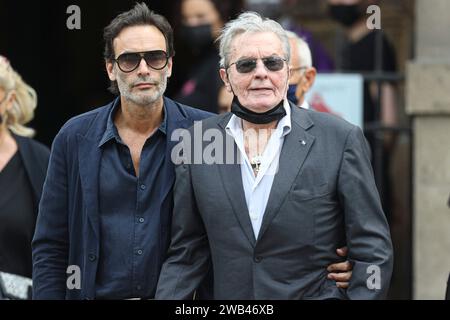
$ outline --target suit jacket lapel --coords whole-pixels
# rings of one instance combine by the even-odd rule
[[[296,106],[291,108],[292,112],[291,116],[292,124],[291,132],[287,134],[281,151],[278,171],[274,179],[259,234],[258,239],[261,239],[271,222],[277,214],[302,166],[316,138],[305,131],[313,125],[313,124],[306,111],[302,111]]]
[[[253,231],[245,198],[245,193],[243,188],[241,170],[240,164],[237,163],[233,164],[224,164],[218,165],[222,181],[227,195],[237,219],[247,238],[253,247],[255,246],[256,239]],[[234,144],[235,152],[238,152],[236,144],[235,146]]]
[[[234,160],[232,164],[217,164],[220,174],[228,199],[231,204],[237,219],[247,238],[253,247],[255,246],[256,240],[250,219],[245,197],[242,181],[241,166],[238,160],[240,157],[239,151],[236,144],[233,142]],[[219,125],[223,131],[224,137],[229,137],[225,130],[227,124],[231,117],[231,114],[220,120]],[[223,151],[224,158],[226,159],[226,150]],[[224,143],[224,148],[226,148],[226,143]]]

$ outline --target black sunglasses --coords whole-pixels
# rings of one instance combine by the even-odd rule
[[[155,50],[153,51],[124,53],[120,55],[117,59],[113,59],[117,64],[119,68],[122,72],[128,73],[133,71],[137,69],[142,59],[144,59],[147,65],[148,66],[156,70],[161,70],[167,65],[169,57],[165,51],[161,50]]]
[[[248,73],[252,71],[256,68],[258,59],[250,58],[246,59],[242,59],[230,64],[228,68],[235,64],[236,66],[236,70],[240,73]],[[284,62],[287,60],[277,56],[271,56],[269,57],[261,58],[264,65],[269,71],[280,71],[284,66]]]

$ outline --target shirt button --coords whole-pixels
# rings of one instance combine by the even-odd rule
[[[146,189],[146,185],[145,184],[141,184],[140,188],[141,190],[145,190]]]
[[[92,254],[89,254],[88,257],[89,261],[91,261],[92,262],[96,260],[96,255]]]
[[[138,251],[137,249],[137,254],[140,255],[144,254],[143,253],[143,251],[139,249]]]
[[[255,221],[259,218],[258,217],[256,214],[252,213],[250,213],[250,218],[254,221]]]
[[[138,219],[139,222],[142,223],[146,220],[145,219],[141,217],[141,218]]]
[[[260,263],[262,261],[262,257],[258,256],[256,256],[255,255],[254,260],[256,263]]]

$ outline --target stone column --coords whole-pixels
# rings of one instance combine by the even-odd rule
[[[447,206],[447,202],[450,195],[450,38],[449,34],[450,22],[448,15],[450,11],[450,0],[416,0],[416,29],[415,60],[408,63],[406,77],[406,101],[407,111],[413,120],[413,199],[413,279],[413,299],[444,299],[446,284],[450,271],[450,210]]]

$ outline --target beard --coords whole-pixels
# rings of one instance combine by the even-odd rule
[[[143,107],[149,107],[162,98],[167,86],[167,71],[163,71],[158,77],[143,76],[139,76],[134,79],[126,79],[125,74],[118,72],[116,75],[117,83],[120,93],[126,100]],[[139,91],[133,91],[134,86],[138,84],[143,82],[150,83],[155,86],[150,89]]]

